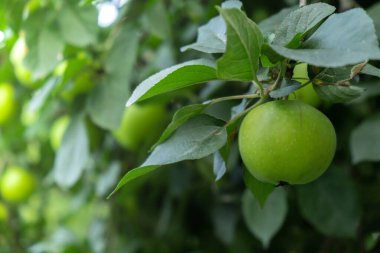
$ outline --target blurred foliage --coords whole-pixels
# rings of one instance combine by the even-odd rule
[[[322,103],[319,108],[333,121],[338,137],[338,150],[330,171],[314,183],[305,186],[276,188],[264,205],[245,189],[242,166],[236,144],[231,146],[229,163],[213,169],[213,157],[174,164],[132,182],[108,199],[107,198],[123,174],[142,163],[148,154],[151,141],[163,127],[152,124],[153,132],[142,125],[139,138],[146,137],[150,142],[130,149],[120,144],[113,133],[120,127],[125,110],[125,103],[138,83],[159,70],[204,54],[193,51],[180,52],[180,48],[196,41],[197,28],[217,15],[215,5],[220,5],[221,1],[134,0],[120,1],[0,0],[0,37],[5,36],[0,43],[0,83],[12,83],[16,104],[12,117],[0,125],[0,177],[11,166],[19,166],[36,176],[37,188],[29,198],[20,204],[9,203],[0,197],[0,252],[98,253],[231,252],[380,252],[380,168],[379,79],[361,75],[356,78],[357,86],[367,89],[363,96],[348,104],[334,104]],[[249,86],[244,83],[210,82],[203,86],[195,86],[146,100],[142,105],[157,104],[164,108],[170,118],[179,107],[217,97],[245,93]],[[295,5],[298,1],[286,0],[249,1],[242,1],[244,10],[257,23],[285,8]],[[208,113],[221,119],[227,119],[236,102],[223,102],[205,109]],[[374,1],[358,1],[350,7],[363,6],[374,20],[380,37],[380,4],[370,6]],[[106,4],[119,14],[111,26],[98,26],[99,13]],[[339,7],[344,1],[325,1]],[[0,117],[6,110],[1,100]],[[62,118],[66,123],[62,126],[55,126]]]

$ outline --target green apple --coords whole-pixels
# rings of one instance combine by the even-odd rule
[[[307,86],[301,88],[294,92],[293,97],[291,94],[290,98],[291,100],[295,99],[316,107],[320,106],[321,100],[315,91],[312,84],[305,85]],[[292,79],[301,83],[301,84],[305,84],[310,81],[308,75],[308,65],[305,63],[301,63],[296,65],[293,71],[293,75]]]
[[[87,93],[93,89],[95,85],[94,80],[93,73],[91,70],[87,70],[87,71],[80,73],[79,74],[75,79],[67,84],[67,88],[62,92],[62,97],[67,101],[71,101],[78,95]]]
[[[254,109],[248,113],[241,124],[239,136],[239,147],[241,156],[245,165],[252,175],[261,181],[276,184],[283,182],[291,184],[304,184],[312,181],[322,175],[324,171],[328,168],[334,156],[336,145],[336,136],[334,128],[329,119],[322,113],[313,107],[298,101],[291,101],[279,100],[266,103]]]
[[[23,33],[22,35],[21,33],[18,39],[13,47],[10,55],[10,59],[14,67],[14,72],[17,78],[20,82],[22,84],[26,86],[26,87],[35,88],[34,83],[32,77],[32,72],[25,66],[24,62],[23,62],[27,53],[28,49],[25,40]]]
[[[0,223],[7,221],[9,216],[8,210],[4,203],[0,202]]]
[[[168,119],[168,114],[163,104],[146,104],[144,105],[133,105],[125,109],[122,119],[121,123],[118,129],[113,132],[114,137],[115,137],[119,144],[128,149],[132,150],[136,150],[140,148],[146,148],[152,145],[157,139],[165,127]]]
[[[11,119],[15,111],[16,107],[15,91],[12,85],[8,83],[1,83],[0,86],[0,109],[1,107],[0,114],[0,126],[5,124],[6,123]]]
[[[36,180],[33,174],[21,167],[15,166],[9,166],[5,171],[1,179],[0,191],[2,196],[5,201],[12,203],[19,203],[24,201],[29,198],[34,191],[36,187]]]
[[[70,119],[69,117],[65,115],[57,119],[53,124],[50,131],[50,142],[52,147],[54,151],[57,151],[58,150],[60,146],[65,132],[67,128],[70,121]]]

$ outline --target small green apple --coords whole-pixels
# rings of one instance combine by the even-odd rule
[[[23,34],[20,34],[20,36],[13,47],[10,55],[10,59],[14,67],[14,72],[17,78],[20,82],[23,85],[30,88],[35,88],[35,84],[32,79],[32,72],[25,66],[24,62],[23,62],[26,56],[28,49],[26,44],[25,39]]]
[[[19,203],[24,201],[29,198],[34,191],[36,187],[36,180],[33,174],[21,167],[15,166],[9,166],[5,171],[1,179],[0,191],[2,196],[5,201],[12,203]]]
[[[15,111],[16,107],[15,93],[14,89],[12,85],[8,83],[1,83],[0,86],[0,109],[1,107],[0,114],[0,126],[3,125],[8,122],[12,117]]]
[[[4,203],[0,202],[0,223],[7,221],[9,216],[8,210]]]
[[[322,175],[324,171],[328,168],[334,156],[336,145],[336,134],[333,126],[327,117],[322,113],[313,107],[298,101],[289,101],[279,100],[266,103],[254,109],[248,113],[241,124],[239,136],[239,147],[242,159],[245,165],[252,175],[261,181],[276,184],[283,182],[291,184],[304,184],[312,181]]]
[[[316,107],[320,106],[321,100],[315,91],[312,84],[309,84],[299,89],[294,92],[294,96],[290,96],[291,100],[295,99]],[[311,80],[309,80],[308,71],[308,65],[305,63],[301,63],[296,65],[293,71],[293,75],[292,79],[301,83],[301,84],[305,84]]]
[[[146,148],[152,145],[157,139],[163,130],[166,125],[168,118],[168,114],[166,110],[164,105],[160,104],[146,104],[144,105],[133,105],[125,109],[120,126],[118,129],[113,132],[114,136],[119,143],[121,145],[127,149],[133,150],[137,150],[139,148]]]
[[[62,139],[70,121],[70,119],[69,117],[65,115],[66,116],[62,116],[55,121],[54,122],[51,128],[50,133],[50,143],[54,151],[57,151],[61,145]]]

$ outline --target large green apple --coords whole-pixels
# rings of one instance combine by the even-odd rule
[[[8,83],[4,83],[0,84],[0,109],[1,107],[0,114],[0,126],[3,125],[9,121],[12,117],[15,111],[16,107],[15,93],[12,85]]]
[[[125,109],[121,123],[119,128],[112,133],[116,139],[121,145],[127,149],[133,150],[137,150],[139,148],[146,148],[153,144],[157,139],[163,130],[166,125],[168,118],[168,114],[166,110],[164,105],[160,104],[147,104],[143,105],[133,105]]]
[[[36,187],[36,180],[33,174],[21,167],[15,166],[11,166],[6,168],[5,172],[1,179],[0,190],[2,196],[5,201],[12,203],[17,203],[25,201],[34,191]]]
[[[304,87],[295,91],[294,93],[295,94],[290,96],[290,100],[295,99],[311,105],[315,107],[319,106],[321,102],[321,100],[315,91],[312,84],[309,84]],[[309,82],[308,71],[308,65],[305,63],[301,63],[296,65],[293,71],[293,75],[292,79],[301,83],[301,84],[305,84]]]
[[[328,168],[334,156],[336,145],[336,134],[333,126],[327,117],[322,113],[313,107],[298,101],[291,101],[279,100],[266,103],[250,111],[244,119],[240,128],[239,139],[239,149],[244,163],[253,176],[262,181],[274,184],[282,183],[297,184],[304,184],[312,181],[322,175],[324,171]]]

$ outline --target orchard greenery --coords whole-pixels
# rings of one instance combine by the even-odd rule
[[[313,92],[311,85],[322,100],[332,103],[347,103],[359,97],[365,90],[350,83],[360,73],[378,75],[380,71],[367,62],[371,60],[380,60],[380,50],[373,22],[363,9],[357,8],[341,13],[335,13],[335,7],[324,3],[309,4],[300,8],[284,10],[281,14],[281,19],[276,15],[258,24],[249,19],[241,8],[241,1],[225,1],[221,7],[217,7],[220,15],[212,19],[198,30],[198,37],[196,42],[182,48],[182,51],[195,50],[207,54],[207,58],[193,60],[170,67],[151,76],[138,85],[126,103],[127,107],[156,96],[194,85],[215,80],[249,82],[252,87],[249,93],[227,97],[215,98],[202,104],[189,105],[179,109],[146,160],[141,166],[130,171],[122,178],[114,192],[131,181],[155,170],[161,166],[191,159],[198,159],[214,154],[214,166],[218,180],[222,175],[228,160],[230,146],[241,119],[249,112],[259,105],[271,100],[286,100],[290,97],[304,99],[300,92]],[[296,111],[289,119],[294,126],[286,125],[287,120],[280,121],[282,116],[287,110],[262,110],[263,115],[243,126],[243,133],[240,138],[240,150],[248,168],[259,180],[276,184],[281,183],[301,184],[309,182],[319,177],[328,167],[332,160],[336,144],[334,129],[328,119],[314,109],[299,103],[300,110],[299,114],[306,114],[299,123],[295,123]],[[242,104],[234,110],[230,119],[225,122],[204,113],[207,107],[226,100],[242,100]],[[264,201],[270,192],[261,189],[270,187],[260,183],[258,188],[247,184],[255,195],[264,194]],[[296,110],[297,105],[284,101],[284,106],[289,103],[289,114]],[[317,107],[319,101],[313,97],[309,103]],[[249,132],[255,132],[257,137],[262,135],[265,141],[260,141]],[[271,114],[273,119],[268,122],[265,114]],[[294,149],[288,147],[294,140]],[[262,156],[253,150],[262,151]],[[288,150],[280,156],[281,150]],[[375,70],[371,74],[368,69]],[[299,124],[301,128],[293,128]],[[302,155],[295,153],[306,152]]]

